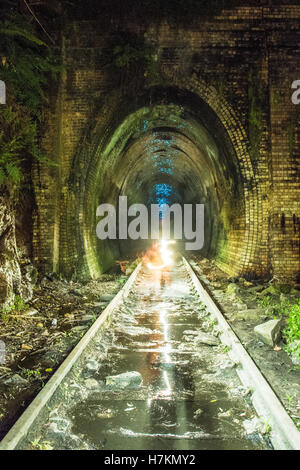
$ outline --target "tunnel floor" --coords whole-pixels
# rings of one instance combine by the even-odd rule
[[[59,423],[59,407],[50,414],[50,428],[44,434],[43,438],[51,442],[52,448],[81,448],[80,442],[90,449],[138,450],[253,449],[267,449],[269,443],[254,429],[247,434],[245,424],[251,425],[257,419],[248,397],[248,391],[241,385],[234,367],[217,337],[216,327],[195,292],[182,262],[178,262],[170,271],[161,272],[149,271],[147,267],[142,268],[132,292],[116,312],[108,331],[109,342],[105,358],[100,361],[100,366],[92,380],[96,379],[101,388],[89,393],[87,398],[70,407],[65,405],[67,412],[63,414],[70,425],[62,440],[62,434],[53,432],[53,423]],[[106,377],[133,371],[142,375],[142,385],[124,387],[115,380],[115,385],[107,385]],[[83,370],[75,386],[81,386],[90,380]]]

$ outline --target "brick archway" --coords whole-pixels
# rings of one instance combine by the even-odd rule
[[[233,108],[225,98],[219,94],[215,88],[198,78],[196,74],[190,79],[182,79],[172,76],[176,85],[193,92],[197,94],[209,105],[223,125],[233,146],[240,168],[243,179],[243,183],[245,206],[245,220],[244,247],[242,251],[242,258],[240,266],[240,270],[243,274],[248,273],[265,274],[267,270],[267,266],[259,259],[260,231],[263,219],[261,199],[257,178],[253,166],[249,150],[249,142],[247,133]],[[225,270],[229,271],[227,266],[223,263],[219,263]],[[234,270],[230,272],[235,275]]]
[[[248,148],[247,134],[231,106],[217,92],[214,88],[192,76],[191,80],[173,80],[173,84],[182,92],[186,90],[195,94],[210,108],[212,115],[220,128],[222,127],[227,140],[223,145],[232,145],[232,158],[237,160],[241,180],[244,204],[244,215],[239,215],[240,219],[237,229],[228,234],[227,253],[226,258],[220,257],[216,262],[231,275],[257,276],[267,269],[259,258],[259,225],[262,219],[262,215],[259,209],[259,191]],[[86,209],[89,205],[93,205],[94,212],[96,207],[93,196],[98,186],[106,183],[98,176],[109,165],[108,160],[103,164],[108,154],[100,134],[106,133],[111,123],[108,118],[105,129],[101,126],[101,132],[96,126],[92,133],[94,137],[90,146],[90,153],[89,170],[84,185],[84,195],[81,193],[78,213],[78,217],[82,224],[82,232],[77,234],[85,247],[85,272],[93,277],[97,277],[99,271],[96,253],[96,242],[90,228],[92,223],[90,217],[86,217]],[[122,142],[112,132],[111,142],[108,146],[114,141],[114,155],[110,155],[111,159],[117,158],[118,149],[122,152]],[[133,112],[116,127],[115,132],[118,133],[120,128],[124,127],[123,131],[125,139],[130,139],[130,125],[126,131],[126,119],[130,120]],[[81,165],[77,155],[74,165]],[[141,108],[134,111],[141,114],[140,119],[143,119]],[[80,266],[78,272],[82,271]],[[77,181],[77,185],[81,183]]]

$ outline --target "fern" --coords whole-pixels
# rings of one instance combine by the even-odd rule
[[[9,161],[5,164],[5,169],[7,173],[8,178],[14,183],[19,183],[21,179],[21,171],[13,162]]]
[[[0,77],[7,85],[7,99],[8,105],[0,107],[0,187],[4,186],[10,189],[15,188],[22,182],[26,162],[36,159],[47,164],[51,163],[40,152],[38,141],[38,129],[43,116],[43,106],[49,81],[56,78],[61,71],[61,67],[57,60],[53,50],[38,38],[33,27],[20,15],[14,13],[0,21]]]
[[[28,41],[29,42],[39,45],[44,45],[45,47],[45,43],[39,39],[29,31],[12,23],[11,21],[6,21],[1,24],[0,29],[0,34],[12,37],[20,37]]]

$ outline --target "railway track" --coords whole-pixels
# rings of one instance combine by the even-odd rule
[[[183,258],[168,271],[152,271],[140,263],[123,288],[100,316],[2,441],[0,450],[25,449],[176,450],[217,449],[300,449],[300,434],[272,390],[251,359],[207,292],[200,283],[187,261]]]

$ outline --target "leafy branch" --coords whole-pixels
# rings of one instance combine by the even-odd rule
[[[5,187],[11,190],[21,183],[24,175],[24,164],[34,159],[46,161],[42,156],[39,149],[38,140],[39,126],[43,119],[43,107],[46,101],[46,92],[51,80],[56,79],[62,68],[58,60],[54,49],[49,47],[36,36],[34,28],[20,15],[16,13],[0,22],[0,78],[6,83],[7,93],[7,105],[0,106],[0,186]]]

